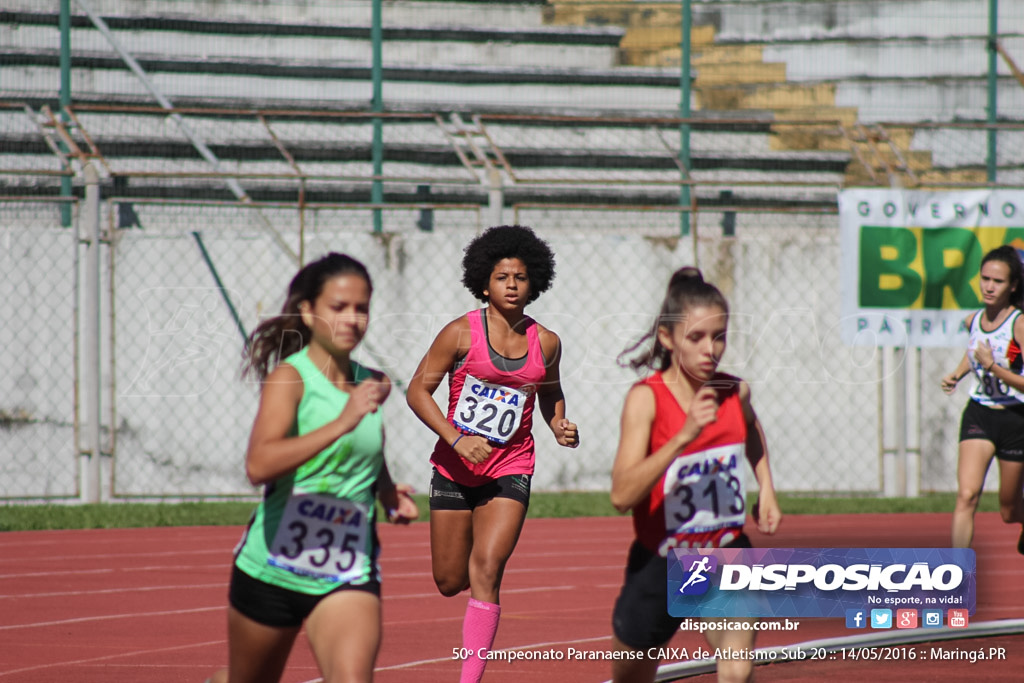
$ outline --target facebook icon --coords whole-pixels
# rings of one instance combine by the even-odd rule
[[[860,629],[866,628],[866,611],[862,609],[846,609],[846,627]]]

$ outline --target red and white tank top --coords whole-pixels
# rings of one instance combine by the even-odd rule
[[[661,476],[645,499],[633,509],[633,524],[637,539],[644,547],[665,557],[672,547],[714,548],[727,544],[739,536],[746,517],[746,494],[744,475],[747,428],[739,395],[739,378],[718,373],[713,380],[731,387],[719,390],[719,407],[715,422],[704,427],[700,434],[672,463]],[[641,381],[651,388],[655,395],[656,414],[651,430],[648,456],[657,451],[683,427],[687,415],[664,382],[659,372]]]
[[[485,309],[467,313],[471,332],[470,347],[462,362],[449,372],[449,403],[446,419],[464,434],[482,436],[490,440],[493,451],[490,458],[483,463],[473,464],[464,460],[442,439],[438,440],[430,461],[442,475],[458,483],[469,486],[478,486],[501,476],[517,474],[534,474],[535,452],[532,434],[532,418],[537,388],[547,375],[536,322],[529,318],[525,320],[528,349],[525,361],[518,369],[509,371],[497,367],[492,359],[484,321]]]

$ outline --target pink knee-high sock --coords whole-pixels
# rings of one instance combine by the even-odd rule
[[[501,609],[500,605],[469,598],[463,625],[463,647],[474,653],[463,660],[460,683],[478,683],[482,679],[487,661],[487,654],[493,643],[498,626]]]

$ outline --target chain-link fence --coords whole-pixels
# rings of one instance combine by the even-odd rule
[[[362,358],[390,373],[397,389],[384,408],[395,475],[425,487],[432,436],[405,407],[401,391],[438,329],[477,304],[459,285],[461,248],[485,226],[514,222],[533,226],[556,249],[559,276],[529,311],[564,340],[563,375],[570,416],[581,425],[583,446],[566,452],[540,433],[537,489],[604,489],[608,484],[622,398],[635,376],[617,363],[618,354],[648,328],[672,269],[696,262],[728,295],[733,311],[727,369],[748,379],[768,435],[780,490],[870,495],[890,490],[892,452],[912,453],[908,490],[953,490],[955,482],[956,426],[966,391],[950,400],[935,386],[963,351],[935,349],[897,353],[840,344],[836,192],[844,187],[977,188],[1024,185],[1024,124],[1010,120],[1023,112],[1024,4],[1001,3],[998,36],[989,36],[987,1],[873,0],[694,0],[690,28],[692,71],[683,78],[681,3],[590,0],[508,3],[383,2],[382,112],[372,113],[371,0],[228,2],[209,0],[73,1],[69,30],[60,33],[57,9],[31,0],[10,0],[0,13],[5,75],[0,88],[0,228],[5,247],[0,332],[8,353],[0,378],[0,499],[90,499],[99,493],[85,472],[99,472],[103,498],[254,496],[241,474],[245,443],[256,406],[257,388],[238,379],[243,337],[261,318],[276,313],[295,267],[329,250],[347,251],[367,263],[375,279],[373,320]],[[82,232],[83,168],[88,162],[100,175],[99,245]],[[906,443],[893,443],[894,415],[913,423]],[[74,105],[56,107],[62,75],[67,77]],[[986,124],[989,92],[997,96],[999,121]],[[100,251],[99,273],[86,266],[87,249]],[[70,49],[72,68],[61,72],[61,43]],[[85,282],[98,283],[98,302],[82,294]],[[102,425],[88,424],[98,394]],[[680,101],[689,101],[695,116],[679,119]],[[83,352],[100,347],[100,368]]]
[[[366,262],[375,280],[371,328],[359,354],[366,363],[385,369],[396,381],[396,391],[385,407],[389,457],[397,477],[425,485],[433,436],[406,408],[401,391],[438,329],[477,303],[459,284],[462,247],[481,229],[477,211],[438,211],[432,232],[423,231],[407,216],[417,208],[388,209],[384,235],[371,232],[371,211],[344,207],[309,209],[303,233],[298,228],[295,208],[160,201],[130,204],[139,226],[112,228],[128,201],[104,203],[102,222],[107,228],[103,264],[103,486],[110,498],[186,498],[254,495],[243,476],[243,455],[257,400],[257,387],[238,378],[243,336],[262,318],[278,311],[295,264],[260,225],[269,219],[286,243],[310,259],[328,250],[342,250]],[[883,405],[882,350],[844,347],[839,341],[838,234],[834,213],[736,212],[734,236],[721,236],[725,211],[700,211],[696,236],[680,237],[678,209],[659,228],[649,212],[620,209],[602,231],[577,222],[584,209],[532,213],[524,208],[518,217],[548,240],[558,256],[558,276],[552,289],[531,306],[530,313],[561,336],[564,348],[562,373],[570,417],[580,424],[584,445],[572,452],[539,432],[537,490],[607,488],[622,400],[635,375],[618,363],[618,355],[650,326],[669,274],[682,264],[697,263],[724,290],[732,305],[729,346],[723,369],[747,378],[768,436],[780,491],[876,494],[883,490],[883,418],[896,407]],[[59,210],[49,203],[2,202],[9,262],[4,325],[10,366],[4,374],[4,497],[75,497],[78,455],[74,437],[75,413],[75,238],[59,226]],[[949,491],[955,482],[956,424],[963,401],[941,395],[936,380],[956,364],[961,349],[921,351],[918,395],[922,426],[920,488]],[[444,384],[435,399],[445,402]]]
[[[27,199],[18,201],[0,201],[0,240],[3,257],[0,312],[0,344],[4,350],[0,364],[0,483],[0,497],[11,499],[73,498],[80,493],[78,433],[80,404],[78,375],[79,341],[78,329],[79,293],[77,278],[77,235],[75,230],[62,228],[61,207],[69,206],[77,213],[76,203]]]
[[[300,234],[294,210],[247,205],[154,202],[132,205],[141,229],[120,229],[112,241],[113,280],[111,310],[116,438],[112,493],[119,496],[188,496],[252,494],[244,480],[241,459],[255,412],[258,386],[239,380],[243,339],[262,318],[278,313],[296,263],[260,225],[269,221],[287,247],[312,259],[330,250],[347,252],[366,263],[374,278],[373,324],[360,349],[361,361],[387,371],[400,391],[425,347],[423,335],[441,320],[437,304],[447,300],[439,275],[444,269],[437,260],[451,260],[435,244],[452,242],[452,235],[471,236],[479,229],[479,209],[432,209],[445,232],[428,236],[423,246],[408,243],[409,229],[377,235],[367,229],[373,213],[364,209],[322,206],[307,210],[304,229]],[[386,406],[392,467],[408,478],[416,469],[412,452],[426,453],[425,436],[410,421],[400,392]],[[384,210],[387,226],[409,223],[419,210],[414,207]],[[114,214],[124,203],[110,202],[109,211]]]

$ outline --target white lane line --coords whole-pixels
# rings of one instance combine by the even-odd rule
[[[142,557],[146,558],[165,557],[177,557],[216,554],[230,556],[232,548],[227,546],[222,548],[210,549],[142,552],[122,553],[96,553],[69,555],[65,554],[57,554],[50,556],[38,556],[28,557],[20,556],[0,558],[0,564],[9,564],[13,562],[44,562],[56,560],[64,562],[99,559],[104,561],[118,559]]]
[[[200,588],[227,588],[227,583],[219,583],[175,585],[165,585],[117,588],[75,591],[68,591],[26,594],[0,595],[0,599],[31,598],[31,599],[40,598],[86,596],[99,595],[116,593],[121,594],[133,592],[150,592],[166,590],[190,590]]]
[[[544,642],[525,645],[493,651],[496,653],[538,649],[545,649],[557,646],[574,645],[602,641],[611,642],[611,635],[582,639]],[[434,659],[421,660],[383,667],[377,667],[374,671],[387,671],[405,669],[428,664],[432,664],[453,661],[452,657],[443,657]],[[304,683],[315,683],[318,679]],[[495,657],[497,660],[501,657]]]
[[[205,607],[182,610],[175,610],[152,612],[141,612],[84,617],[52,621],[5,625],[0,626],[0,631],[73,624],[100,621],[106,621],[119,619],[148,618],[159,616],[171,616],[224,610],[226,607],[226,603],[215,607]]]
[[[145,650],[138,650],[130,652],[115,654],[92,658],[59,662],[55,662],[0,672],[0,677],[32,671],[78,665],[86,665],[120,658],[144,655],[149,655],[215,645],[221,645],[226,642],[222,639],[169,647]]]
[[[561,585],[556,586],[546,586],[515,589],[501,589],[501,595],[540,592],[559,591],[568,591],[577,590],[577,586]],[[394,595],[384,595],[384,601],[407,599],[434,598],[439,597],[439,593],[435,592]]]
[[[112,574],[118,572],[162,572],[175,571],[179,572],[186,571],[223,571],[226,577],[232,564],[229,559],[223,563],[199,565],[184,565],[180,564],[166,565],[154,565],[142,567],[130,567],[102,568],[87,570],[71,570],[49,571],[29,572],[17,574],[6,574],[0,573],[0,580],[41,577],[56,577],[67,576],[74,577],[91,574]]]
[[[560,566],[556,568],[549,567],[533,568],[512,568],[506,569],[504,576],[527,574],[536,574],[538,573],[549,574],[556,570],[559,574],[567,572],[605,571],[614,570],[616,571],[624,569],[625,563],[618,564],[602,565],[597,564],[582,566]],[[425,572],[412,572],[402,573],[385,571],[384,576],[385,580],[397,578],[412,578],[421,577],[428,574]]]

